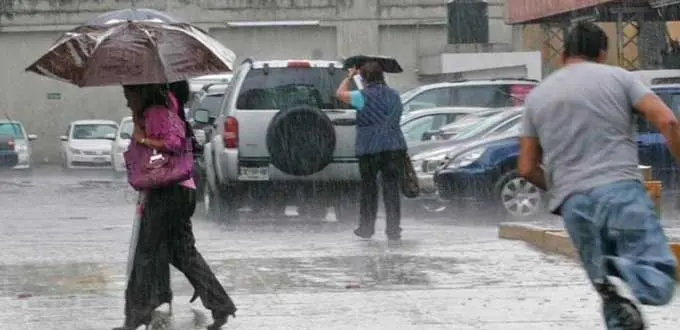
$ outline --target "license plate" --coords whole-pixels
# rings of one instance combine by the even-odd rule
[[[239,171],[239,180],[250,181],[265,181],[269,180],[269,167],[241,167]]]

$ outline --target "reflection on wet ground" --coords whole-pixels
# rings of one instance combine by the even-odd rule
[[[502,220],[459,217],[417,217],[403,219],[404,241],[389,243],[383,235],[384,221],[379,219],[373,241],[360,240],[351,235],[353,224],[290,217],[273,219],[246,217],[239,223],[226,225],[208,221],[196,216],[193,224],[198,247],[243,312],[229,328],[255,330],[298,329],[457,329],[556,329],[565,330],[602,328],[595,298],[577,264],[558,256],[538,254],[521,243],[497,240],[496,224]],[[126,263],[135,195],[122,178],[100,171],[64,172],[58,169],[39,169],[29,173],[13,172],[0,178],[0,312],[0,328],[13,330],[48,329],[88,330],[109,328],[121,323]],[[186,302],[193,291],[182,274],[172,269],[172,284],[180,315],[190,315]],[[677,324],[680,320],[663,311],[655,313],[655,325]],[[533,221],[543,224],[560,224],[557,218],[540,218]],[[655,326],[654,329],[672,329],[676,327]]]

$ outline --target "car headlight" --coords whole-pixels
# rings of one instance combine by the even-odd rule
[[[24,144],[19,144],[15,145],[15,151],[18,152],[26,152],[28,150],[28,146]]]
[[[423,162],[423,169],[424,173],[433,173],[445,164],[446,157],[442,156],[443,157],[440,157],[429,159]]]
[[[69,151],[74,154],[81,154],[81,151],[78,149],[74,149],[76,148],[69,147]]]
[[[448,163],[447,168],[459,168],[467,166],[478,160],[482,156],[486,150],[486,148],[477,148],[464,153],[454,158]]]

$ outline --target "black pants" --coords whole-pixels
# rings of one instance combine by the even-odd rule
[[[235,311],[234,304],[206,262],[196,248],[192,228],[191,217],[195,211],[196,199],[196,190],[176,185],[174,186],[150,191],[143,211],[139,236],[133,268],[126,290],[126,324],[135,325],[148,318],[152,311],[163,303],[171,301],[170,278],[170,263],[182,272],[193,286],[205,307],[213,311]]]
[[[383,198],[386,214],[386,234],[391,237],[398,237],[401,232],[400,222],[401,218],[401,181],[403,176],[404,166],[404,157],[405,151],[400,150],[398,151],[389,151],[373,154],[363,155],[359,157],[359,163],[362,182],[360,205],[360,230],[370,234],[374,233],[378,207],[378,191],[377,174],[381,173],[382,183]]]

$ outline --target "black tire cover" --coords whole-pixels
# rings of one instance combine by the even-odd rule
[[[292,175],[301,176],[314,174],[324,169],[332,160],[336,145],[335,129],[329,117],[319,109],[308,105],[300,105],[281,110],[274,117],[268,126],[266,140],[267,148],[270,154],[272,164],[283,172]]]

